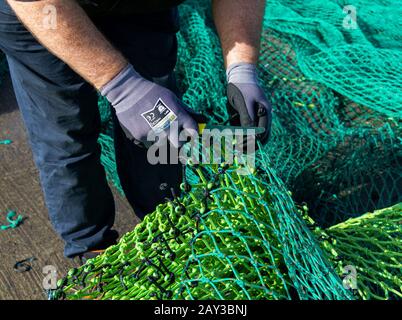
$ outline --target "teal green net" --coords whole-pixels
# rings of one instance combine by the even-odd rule
[[[397,1],[354,2],[361,26],[357,29],[346,29],[341,25],[346,15],[343,11],[344,2],[321,1],[268,1],[263,33],[259,69],[260,78],[274,107],[273,137],[264,150],[269,155],[271,165],[294,195],[296,202],[306,202],[310,209],[310,214],[320,223],[327,226],[364,213],[389,206],[401,201],[401,162],[402,148],[400,136],[401,76],[400,49],[396,30],[402,14]],[[180,9],[182,29],[179,35],[179,58],[176,70],[180,89],[184,94],[183,100],[193,108],[207,115],[212,123],[221,123],[227,120],[224,70],[219,41],[212,24],[209,1],[187,1]],[[382,23],[383,16],[371,13],[372,7],[385,15],[392,14],[386,27]],[[112,163],[106,167],[114,182],[119,181]],[[101,143],[110,155],[110,143],[104,143],[110,137],[102,136]]]
[[[192,180],[182,185],[183,196],[161,205],[132,231],[124,236],[116,246],[111,247],[102,255],[73,270],[59,282],[59,289],[52,293],[52,298],[82,299],[247,299],[349,299],[353,296],[344,288],[341,281],[313,236],[280,180],[266,166],[265,159],[261,158],[257,171],[246,166],[247,174],[239,174],[240,165],[187,165]]]
[[[348,271],[354,272],[355,279],[349,276],[343,279],[362,299],[402,299],[402,255],[401,251],[402,243],[402,203],[351,219],[331,227],[324,231],[315,226],[315,233],[321,241],[322,246],[329,254],[331,259],[335,265],[339,274],[344,274]]]
[[[161,261],[156,256],[149,261],[149,252],[164,245],[147,243],[158,235],[157,224],[175,233],[168,219],[172,205],[164,204],[105,254],[83,268],[71,271],[54,296],[60,298],[170,299],[175,298],[198,299],[291,299],[345,299],[355,297],[366,299],[392,299],[401,297],[400,229],[391,228],[400,225],[401,211],[392,207],[402,201],[402,148],[401,143],[402,71],[401,46],[402,8],[398,0],[331,0],[268,0],[264,23],[258,72],[261,82],[274,109],[272,138],[259,154],[259,170],[245,178],[251,186],[236,202],[247,205],[232,212],[230,201],[222,203],[220,198],[230,193],[235,198],[243,188],[234,177],[233,188],[227,191],[222,185],[214,190],[210,205],[200,216],[198,223],[187,221],[195,212],[193,198],[184,192],[179,201],[186,205],[185,219],[175,214],[170,218],[181,228],[192,229],[178,244],[173,238],[172,248],[180,259],[173,261],[164,256]],[[209,1],[188,0],[180,7],[181,29],[178,35],[179,55],[176,72],[183,99],[190,107],[208,116],[211,123],[223,123],[227,120],[224,70],[219,41],[213,26]],[[121,191],[114,160],[113,131],[108,104],[100,98],[102,162],[112,183]],[[341,277],[346,265],[355,266],[358,272],[357,291],[346,290],[334,271]],[[356,26],[348,17],[347,5],[352,5],[356,11]],[[192,184],[196,184],[201,175],[189,168],[188,173]],[[362,214],[386,208],[380,217]],[[255,200],[259,195],[257,186],[264,186],[267,193]],[[294,205],[293,201],[308,208],[308,214]],[[216,173],[217,168],[204,166],[204,171]],[[203,184],[193,188],[194,193],[203,192]],[[142,265],[141,277],[133,277]],[[330,245],[326,236],[338,241]],[[361,225],[354,235],[355,222]],[[389,215],[392,224],[383,223]],[[312,218],[316,225],[309,225]]]

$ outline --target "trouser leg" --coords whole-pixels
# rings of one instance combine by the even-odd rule
[[[28,133],[36,164],[39,170],[46,203],[49,210],[49,216],[57,232],[66,241],[65,252],[66,256],[71,257],[88,250],[113,243],[117,235],[110,230],[114,220],[114,205],[112,195],[106,182],[104,170],[100,163],[100,150],[97,141],[100,124],[96,92],[81,78],[64,63],[50,53],[34,39],[13,14],[0,12],[0,49],[7,54],[16,95]],[[125,138],[117,121],[115,127],[115,141],[118,172],[125,192],[129,201],[140,216],[150,212],[170,194],[170,188],[178,189],[181,178],[180,165],[164,165],[150,166],[146,156],[146,150],[140,149]],[[117,47],[124,53],[139,72],[145,77],[175,90],[171,75],[175,65],[177,52],[177,44],[174,32],[149,31],[139,30],[135,24],[135,20],[118,20],[112,21],[102,21],[96,23]],[[160,188],[161,184],[165,185],[164,190]]]
[[[91,249],[109,245],[115,241],[116,234],[110,230],[114,220],[114,201],[106,180],[105,172],[100,162],[100,148],[97,142],[100,129],[100,119],[97,104],[97,92],[64,63],[50,53],[34,39],[14,15],[0,12],[0,49],[6,53],[9,63],[10,71],[17,100],[27,131],[35,162],[39,170],[41,182],[51,221],[55,229],[65,242],[65,256],[72,257]]]

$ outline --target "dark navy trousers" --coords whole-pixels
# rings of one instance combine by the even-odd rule
[[[41,182],[50,219],[56,231],[65,242],[65,255],[70,258],[92,249],[102,249],[115,242],[117,235],[112,229],[115,216],[114,200],[106,179],[105,172],[100,162],[100,147],[97,142],[100,131],[100,117],[97,105],[97,92],[68,66],[42,46],[19,21],[5,1],[0,0],[0,48],[7,56],[14,89],[32,149],[35,163],[39,170]],[[176,91],[173,74],[177,53],[176,31],[177,27],[177,9],[172,10],[147,16],[128,15],[123,17],[105,16],[92,18],[95,24],[105,35],[127,58],[144,77]],[[146,214],[152,212],[155,206],[171,195],[171,188],[177,189],[181,179],[181,170],[179,165],[150,165],[147,160],[146,150],[130,142],[123,133],[117,121],[115,121],[115,145],[118,171],[122,186],[127,198],[137,215],[142,218]]]

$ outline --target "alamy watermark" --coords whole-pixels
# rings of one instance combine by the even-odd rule
[[[44,16],[42,21],[42,25],[44,29],[49,30],[56,30],[58,21],[57,18],[57,10],[56,6],[48,4],[43,7],[42,12]]]
[[[342,27],[349,30],[353,30],[358,28],[357,19],[357,9],[355,6],[351,5],[348,5],[343,8],[343,11],[346,15],[343,20]]]
[[[57,272],[57,267],[56,267],[52,265],[48,265],[43,267],[42,272],[43,273],[45,277],[43,279],[42,285],[45,290],[53,290],[57,289],[57,283],[58,279]]]
[[[153,165],[160,164],[190,164],[197,165],[202,164],[209,165],[225,163],[230,165],[234,164],[240,167],[238,173],[242,174],[245,166],[249,169],[255,168],[256,161],[255,157],[257,142],[255,129],[248,129],[244,128],[234,129],[205,129],[201,134],[194,130],[188,129],[179,131],[177,123],[173,122],[168,130],[160,132],[150,131],[147,138],[149,146],[147,154],[148,162]],[[178,148],[173,146],[185,143],[184,147]],[[248,171],[243,173],[248,175]]]
[[[342,276],[343,280],[342,279],[343,285],[343,287],[348,290],[357,290],[358,286],[357,285],[357,271],[356,267],[351,265],[348,265],[343,268],[343,272]]]

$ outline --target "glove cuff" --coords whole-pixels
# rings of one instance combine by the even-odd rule
[[[144,80],[140,74],[135,71],[134,67],[129,63],[123,70],[104,86],[100,90],[101,95],[107,98],[107,99],[113,106],[117,112],[122,112],[138,101],[148,93],[152,88],[152,83]],[[128,99],[130,102],[130,104],[120,102]]]
[[[232,83],[253,84],[258,84],[258,80],[256,67],[255,65],[250,63],[240,62],[241,63],[236,63],[232,64],[228,67],[226,72],[227,80],[228,83]]]

